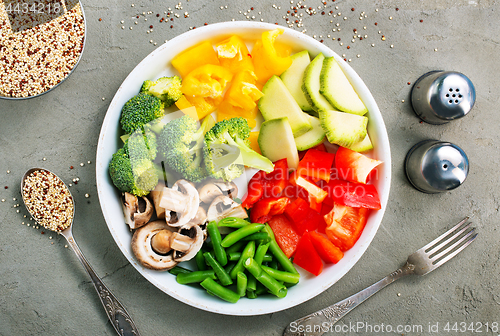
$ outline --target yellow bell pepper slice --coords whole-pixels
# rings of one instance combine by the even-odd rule
[[[262,154],[260,148],[260,147],[258,144],[258,138],[259,132],[257,131],[252,131],[254,132],[250,132],[249,139],[250,143],[250,147],[256,152],[260,154]]]
[[[215,45],[220,65],[230,70],[234,74],[241,71],[246,70],[254,71],[254,68],[252,58],[244,41],[239,37],[235,35],[230,37]]]
[[[260,99],[263,95],[263,94],[256,85],[256,77],[254,73],[250,71],[246,70],[237,73],[234,77],[230,87],[226,93],[225,98],[233,105],[241,108],[244,110],[250,110],[256,107],[256,101]]]
[[[191,71],[200,66],[207,64],[219,65],[219,60],[215,51],[212,45],[209,41],[205,41],[181,53],[174,58],[171,62],[174,68],[180,73],[181,77],[187,76]]]
[[[264,83],[273,75],[279,76],[292,64],[292,60],[290,56],[282,56],[283,53],[286,54],[281,46],[279,49],[279,53],[275,45],[275,41],[279,34],[283,34],[284,30],[280,28],[262,33],[261,39],[256,42],[252,51],[252,55],[255,71],[259,82]]]
[[[216,98],[222,96],[224,90],[227,84],[232,80],[233,74],[222,66],[210,64],[205,64],[191,71],[182,81],[182,85],[181,90],[184,95],[192,97],[205,97]]]
[[[175,104],[183,113],[188,115],[196,120],[200,120],[214,111],[215,111],[222,101],[222,97],[215,99],[207,97],[194,97],[182,96]]]
[[[217,114],[217,122],[226,119],[230,119],[236,117],[242,117],[246,119],[251,130],[256,126],[256,118],[258,111],[257,107],[251,110],[244,110],[231,104],[227,100],[223,100],[218,107]]]

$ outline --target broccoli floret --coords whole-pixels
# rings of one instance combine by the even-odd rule
[[[140,93],[133,97],[123,106],[121,114],[120,123],[122,128],[127,134],[131,134],[139,128],[164,116],[164,103],[158,98],[144,93]]]
[[[208,176],[203,161],[203,153],[204,135],[213,124],[213,117],[207,116],[199,128],[197,121],[187,115],[180,117],[169,122],[164,128],[158,137],[158,146],[160,155],[167,165],[173,170],[180,174],[186,179],[193,182],[199,182]]]
[[[155,81],[147,80],[142,84],[141,92],[143,92],[156,97],[160,99],[165,103],[165,107],[169,107],[174,104],[177,100],[181,98],[182,94],[181,89],[181,79],[177,75],[172,77],[161,77]]]
[[[140,131],[137,131],[131,134],[127,139],[124,145],[124,148],[127,155],[135,161],[138,161],[142,159],[148,159],[154,161],[157,155],[157,138],[156,134],[149,125],[145,125],[143,129],[144,132]]]
[[[237,117],[231,119],[219,121],[205,135],[204,159],[207,172],[213,177],[225,180],[230,181],[242,174],[246,166],[270,172],[275,168],[270,160],[254,151],[250,148],[248,138],[250,133],[250,129],[246,120],[241,117]]]
[[[121,192],[128,192],[137,196],[143,196],[149,194],[150,191],[153,190],[158,183],[158,177],[157,170],[152,161],[148,159],[131,160],[124,147],[122,147],[113,155],[108,167],[110,176],[113,183]]]

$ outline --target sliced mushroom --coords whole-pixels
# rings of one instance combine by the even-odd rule
[[[165,209],[161,207],[160,206],[160,201],[162,197],[164,188],[165,188],[165,183],[162,181],[158,183],[158,184],[155,188],[155,189],[151,191],[149,195],[152,200],[154,207],[156,211],[156,215],[158,219],[164,219],[165,217]]]
[[[169,270],[177,264],[173,257],[174,251],[169,249],[166,253],[157,252],[153,247],[153,241],[155,240],[162,239],[161,235],[165,236],[171,236],[175,233],[175,229],[171,227],[163,220],[158,220],[149,223],[146,225],[136,230],[132,238],[131,244],[132,250],[137,259],[144,267],[155,270]],[[158,240],[155,244],[157,248],[161,245],[165,245],[164,243],[160,244],[159,244]],[[165,234],[164,231],[170,231],[172,234]],[[171,237],[169,243],[171,247]],[[159,234],[158,238],[154,238]]]
[[[213,200],[208,210],[207,219],[209,222],[214,221],[218,221],[223,218],[230,217],[235,217],[244,219],[248,217],[248,215],[244,208],[238,203],[233,200],[227,196],[220,196]]]
[[[189,228],[195,225],[200,225],[200,226],[204,225],[207,221],[207,214],[204,208],[200,206],[199,205],[196,215],[182,228]]]
[[[198,188],[199,193],[200,201],[204,203],[209,204],[218,196],[228,196],[231,198],[235,198],[237,194],[238,190],[237,185],[233,182],[228,182],[210,181]]]
[[[153,207],[151,203],[147,197],[141,197],[139,198],[129,193],[125,192],[122,198],[122,204],[125,217],[125,222],[129,225],[130,229],[136,229],[141,227],[145,225],[151,219],[153,212]]]
[[[193,218],[194,218],[198,210],[199,204],[199,196],[197,191],[193,184],[185,180],[179,180],[170,188],[164,188],[162,197],[160,201],[159,206],[165,209],[165,217],[168,224],[175,227],[180,227],[185,225]]]
[[[201,228],[197,225],[190,228],[181,228],[178,232],[174,232],[172,236],[171,243],[171,248],[174,250],[173,255],[174,260],[178,262],[185,261],[192,259],[202,247],[205,237]]]

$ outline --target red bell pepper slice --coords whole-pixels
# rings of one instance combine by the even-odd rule
[[[314,231],[313,232],[309,232],[309,236],[316,250],[320,256],[322,260],[326,263],[336,263],[342,259],[345,254],[337,247],[326,237]]]
[[[357,182],[365,184],[368,176],[373,169],[382,163],[382,161],[372,159],[362,154],[340,146],[336,153],[335,160],[335,167],[339,179],[347,180],[353,182]]]
[[[317,276],[322,273],[323,267],[323,263],[321,258],[310,239],[309,233],[305,233],[302,237],[299,242],[296,249],[294,257],[293,262],[307,271]]]
[[[297,170],[298,174],[302,176],[308,177],[314,180],[323,180],[327,182],[330,180],[330,171],[334,161],[335,155],[327,152],[314,149],[309,149],[299,163]]]
[[[290,174],[289,180],[290,184],[304,188],[308,193],[308,197],[314,198],[314,203],[321,203],[326,197],[329,194],[312,182],[309,181],[305,178],[299,175],[297,171]],[[315,204],[310,203],[310,207],[316,207]]]
[[[335,203],[331,212],[324,216],[325,220],[327,224],[326,233],[331,242],[339,248],[340,250],[345,251],[351,248],[359,238],[366,224],[369,209],[363,208],[355,208]]]
[[[283,191],[288,184],[288,166],[287,159],[285,158],[274,162],[274,169],[272,172],[268,173],[263,176],[264,186],[264,192],[263,197],[276,197],[280,196]]]
[[[381,205],[379,195],[374,185],[351,182],[340,180],[332,180],[322,189],[328,192],[328,196],[322,202],[333,206],[334,203],[338,203],[344,205],[352,207],[360,207],[378,210],[381,209]]]
[[[326,227],[323,217],[317,212],[310,208],[309,207],[306,217],[303,219],[294,221],[295,226],[298,233],[302,235],[307,232],[311,232],[316,230],[320,227]]]
[[[308,203],[303,199],[299,197],[285,207],[285,214],[288,218],[290,220],[293,222],[304,220],[307,216],[310,208]]]
[[[311,149],[319,150],[320,151],[327,152],[327,150],[324,144],[325,143],[320,143],[320,144],[313,147]],[[302,160],[303,156],[304,157],[308,150],[303,150],[305,151],[299,151],[299,160]]]
[[[264,192],[263,178],[265,175],[267,173],[261,170],[253,175],[248,184],[248,189],[246,194],[243,198],[242,206],[247,209],[251,208],[262,196]]]
[[[271,198],[265,198],[258,201],[254,204],[250,213],[250,218],[253,223],[264,223],[268,221],[272,216],[284,213],[286,207],[289,203],[290,199],[286,197],[273,197]]]
[[[279,246],[284,253],[289,258],[295,253],[298,243],[300,239],[300,235],[296,232],[291,221],[289,221],[285,215],[277,215],[269,219],[268,223],[272,230],[275,236],[276,241]]]

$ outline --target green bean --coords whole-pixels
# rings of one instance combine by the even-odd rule
[[[262,269],[260,265],[252,258],[247,258],[244,263],[244,267],[261,283],[273,294],[281,298],[285,297],[287,293],[287,288],[282,284],[281,284]]]
[[[269,262],[267,264],[268,268],[269,267],[277,270],[278,268],[278,260],[277,262],[276,258],[274,258]]]
[[[299,282],[300,276],[300,274],[296,273],[292,273],[284,271],[280,271],[266,266],[262,265],[262,269],[267,273],[277,280],[280,281],[287,283],[295,284]]]
[[[203,254],[208,264],[214,271],[222,285],[226,286],[232,284],[232,281],[229,275],[224,269],[217,261],[210,252],[206,252]]]
[[[215,255],[216,260],[221,264],[219,265],[225,266],[227,263],[227,257],[225,249],[221,246],[221,242],[222,240],[220,232],[215,221],[212,221],[208,223],[207,227],[207,231],[211,239],[212,243],[213,251]]]
[[[256,292],[253,290],[247,288],[247,293],[246,291],[247,298],[252,299],[258,298],[257,297]]]
[[[210,293],[215,295],[222,299],[231,303],[235,303],[239,300],[240,296],[236,293],[233,291],[217,283],[212,279],[208,277],[199,284],[204,288]]]
[[[203,251],[204,250],[200,249],[195,256],[195,260],[197,265],[198,270],[201,271],[206,270],[206,263],[205,259],[203,255]]]
[[[174,275],[177,275],[181,273],[191,273],[192,271],[187,269],[180,266],[176,266],[169,270],[169,274],[170,273]]]
[[[231,261],[235,261],[239,260],[241,256],[241,252],[232,252],[228,254],[228,260]],[[272,255],[266,253],[263,258],[263,262],[270,262],[272,259]]]
[[[236,263],[234,262],[230,263],[228,263],[224,269],[225,269],[226,273],[230,274],[232,269],[235,267]]]
[[[237,292],[240,296],[241,297],[245,296],[246,292],[247,284],[247,276],[242,272],[238,272],[237,275]]]
[[[256,232],[241,239],[245,241],[251,240],[255,240],[270,241],[270,239],[269,235],[265,232]]]
[[[243,219],[235,217],[227,217],[220,220],[217,225],[221,227],[240,228],[250,224],[249,222]]]
[[[248,258],[253,257],[255,253],[255,241],[249,241],[242,252],[242,254],[240,258],[235,266],[231,271],[230,273],[231,279],[235,279],[238,272],[243,272],[245,269],[244,265],[244,261]]]
[[[277,243],[274,237],[272,230],[268,224],[266,224],[264,229],[263,230],[268,233],[271,238],[269,248],[275,257],[276,259],[281,265],[285,271],[292,273],[298,273],[298,272],[295,268],[291,262],[280,248]]]
[[[269,242],[265,243],[260,243],[256,250],[255,256],[254,258],[256,262],[260,265],[261,265],[264,260],[264,258],[269,247]],[[252,275],[249,276],[249,277],[247,286],[251,289],[256,290],[256,286],[257,282],[256,278]]]
[[[211,279],[216,279],[215,272],[212,270],[204,270],[202,271],[195,271],[188,273],[179,273],[176,277],[177,282],[180,284],[198,283],[201,282],[208,277],[213,278]]]
[[[223,239],[221,243],[222,247],[228,247],[245,237],[259,231],[266,226],[264,224],[260,224],[252,223],[235,231],[230,233]]]
[[[241,251],[247,243],[246,241],[238,241],[231,246],[226,249],[226,253],[229,254],[233,252],[241,252]]]

